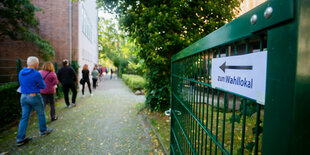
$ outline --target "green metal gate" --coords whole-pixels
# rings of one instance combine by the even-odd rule
[[[172,57],[171,66],[172,70],[171,109],[171,154],[290,154],[310,154],[310,124],[310,96],[306,93],[310,92],[310,22],[309,18],[310,10],[310,0],[270,0],[224,26],[184,49]],[[262,105],[251,99],[241,95],[218,88],[213,89],[211,81],[211,63],[213,58],[225,57],[263,51],[267,50],[268,54],[265,105]]]

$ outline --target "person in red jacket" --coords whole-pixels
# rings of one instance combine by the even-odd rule
[[[58,83],[57,75],[56,75],[53,64],[51,62],[47,62],[43,64],[42,68],[43,69],[39,71],[41,74],[46,85],[46,87],[45,88],[40,90],[44,103],[45,107],[48,101],[49,101],[50,107],[50,111],[51,121],[53,121],[57,120],[57,118],[55,114],[55,99],[56,87]]]

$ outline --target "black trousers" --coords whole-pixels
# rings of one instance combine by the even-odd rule
[[[63,85],[63,89],[66,105],[68,106],[70,105],[69,98],[69,90],[71,89],[73,95],[72,96],[72,103],[75,103],[77,94],[76,86],[75,84],[72,84],[68,85]]]
[[[95,78],[91,79],[93,80],[93,88],[96,89],[97,83],[97,79],[93,79]]]
[[[50,113],[51,119],[54,119],[55,117],[55,94],[41,94],[42,97],[44,102],[44,108],[46,105],[48,101],[50,105]]]
[[[86,82],[85,80],[82,86],[82,95],[84,95],[85,82],[86,83],[87,83],[89,89],[90,95],[92,93],[91,88],[90,81],[88,79]]]

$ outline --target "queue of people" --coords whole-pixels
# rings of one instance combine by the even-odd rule
[[[38,117],[39,127],[40,134],[41,136],[50,134],[54,129],[48,129],[46,123],[45,111],[45,107],[49,102],[50,106],[50,115],[51,121],[55,121],[59,118],[56,116],[55,105],[55,95],[58,81],[61,83],[63,90],[66,106],[68,108],[72,106],[76,106],[77,88],[76,84],[77,82],[77,75],[74,69],[69,65],[69,61],[65,58],[62,62],[63,66],[56,74],[55,72],[54,65],[50,62],[46,62],[42,65],[42,69],[38,71],[39,63],[39,59],[33,56],[27,57],[27,67],[24,67],[19,73],[19,79],[20,87],[17,91],[21,93],[21,97],[20,100],[22,112],[22,117],[19,123],[19,127],[17,135],[17,146],[21,146],[32,140],[32,138],[26,136],[26,132],[30,115],[33,108],[36,112]],[[88,65],[84,64],[82,71],[82,78],[80,82],[82,86],[82,94],[84,97],[84,92],[85,84],[87,84],[91,96],[93,95],[91,89],[90,81],[89,77],[91,74],[93,85],[93,89],[96,89],[98,83],[98,79],[103,82],[102,76],[104,71],[102,66],[95,65],[91,73],[88,69]],[[69,93],[70,89],[72,93],[71,102],[71,105],[69,101]]]

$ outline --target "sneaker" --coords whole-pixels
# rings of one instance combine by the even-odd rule
[[[67,105],[67,108],[70,108],[71,106],[72,105]]]
[[[93,94],[89,94],[92,96],[93,96]]]
[[[33,139],[29,137],[27,137],[22,140],[23,141],[17,142],[17,147],[19,147],[27,143]]]
[[[75,108],[76,104],[76,103],[72,103],[72,104]]]
[[[57,119],[59,118],[55,116],[55,117],[50,120],[52,121],[59,120]]]
[[[50,134],[54,129],[48,129],[42,133],[40,133],[40,136],[42,136]]]
[[[85,97],[84,93],[82,96],[83,97]]]

